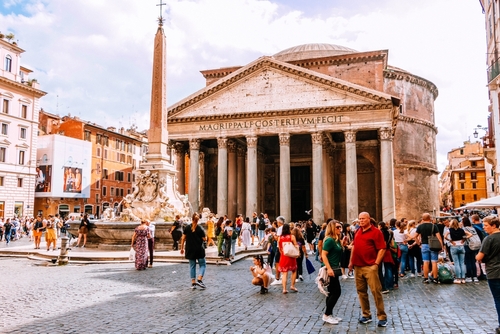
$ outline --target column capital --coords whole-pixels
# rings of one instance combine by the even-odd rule
[[[258,139],[258,137],[256,136],[248,136],[246,137],[247,143],[247,147],[251,147],[253,148],[257,147]]]
[[[227,138],[223,137],[218,137],[217,140],[218,147],[219,149],[223,148],[227,148],[228,140]]]
[[[378,129],[379,138],[381,141],[384,140],[392,141],[393,137],[392,133],[392,129],[387,127],[383,128]]]
[[[279,145],[282,146],[289,146],[290,144],[290,134],[288,133],[280,133],[279,136]]]
[[[185,145],[183,143],[179,142],[175,142],[173,145],[173,148],[176,150],[177,154],[181,155],[181,154],[185,153]]]
[[[246,155],[246,151],[245,147],[241,146],[238,145],[237,148],[237,156],[240,157],[245,157]]]
[[[200,148],[201,140],[199,139],[191,139],[189,142],[190,151],[191,150],[199,150]]]
[[[236,153],[237,147],[237,145],[235,141],[233,140],[228,140],[227,144],[228,152],[231,153]]]
[[[345,142],[348,143],[355,143],[356,141],[356,131],[354,130],[346,130],[348,131],[344,131]]]
[[[311,137],[312,141],[313,144],[317,144],[322,145],[323,143],[323,133],[321,132],[313,132],[315,133],[311,133]]]
[[[199,154],[199,163],[202,163],[200,164],[204,163],[205,159],[205,153],[202,151],[200,151]]]

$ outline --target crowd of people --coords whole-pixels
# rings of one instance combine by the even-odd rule
[[[360,324],[372,322],[368,289],[372,294],[376,309],[377,327],[387,327],[387,317],[384,307],[383,295],[399,288],[399,281],[421,277],[423,284],[438,284],[451,283],[458,284],[475,283],[487,279],[498,311],[500,311],[500,242],[495,243],[500,223],[495,216],[484,217],[482,222],[478,215],[434,218],[427,212],[418,221],[404,218],[378,222],[363,211],[356,220],[349,225],[330,218],[321,226],[317,226],[312,219],[295,223],[286,223],[285,218],[280,216],[272,223],[267,215],[254,213],[252,218],[243,219],[240,215],[233,221],[227,217],[211,217],[207,222],[207,231],[192,224],[185,227],[180,247],[193,250],[185,255],[190,261],[192,288],[206,288],[202,281],[206,269],[205,249],[210,242],[218,247],[218,255],[229,261],[234,257],[235,243],[242,244],[246,248],[251,245],[260,246],[267,251],[267,259],[259,255],[254,257],[250,271],[253,285],[260,286],[260,294],[267,294],[271,285],[281,285],[283,294],[299,291],[295,283],[303,281],[302,272],[305,258],[313,256],[327,272],[329,279],[323,320],[327,323],[338,324],[342,319],[334,315],[334,308],[341,295],[341,280],[354,278],[361,309]],[[200,275],[196,276],[196,262],[200,266]],[[500,333],[500,313],[497,333]]]

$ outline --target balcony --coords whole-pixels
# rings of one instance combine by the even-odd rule
[[[495,79],[500,73],[500,58],[499,58],[489,67],[487,71],[488,79],[488,83],[489,83]]]

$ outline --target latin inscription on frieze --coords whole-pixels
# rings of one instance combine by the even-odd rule
[[[222,122],[211,124],[203,124],[199,125],[199,131],[209,131],[230,130],[260,128],[286,127],[301,126],[325,124],[341,123],[343,115],[338,115],[336,116],[327,116],[307,117],[276,119],[265,120],[247,121],[238,121]]]

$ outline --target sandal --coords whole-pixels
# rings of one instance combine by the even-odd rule
[[[283,290],[283,294],[287,294],[289,292],[287,290]]]
[[[291,290],[294,292],[298,292],[298,290],[294,287],[290,287],[290,291]]]

